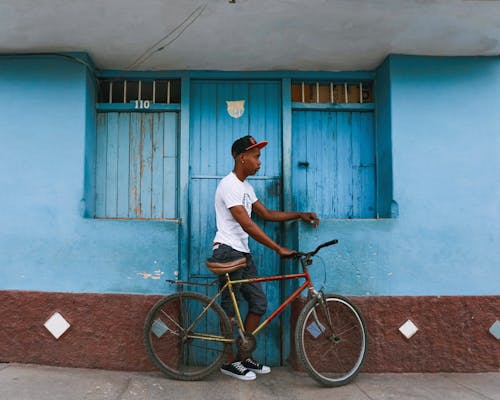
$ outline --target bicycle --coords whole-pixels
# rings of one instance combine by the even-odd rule
[[[294,256],[301,262],[302,273],[263,277],[231,281],[227,272],[225,276],[226,282],[213,298],[191,291],[179,291],[160,300],[152,307],[147,316],[144,329],[144,340],[148,355],[157,367],[169,377],[181,380],[198,380],[204,378],[221,366],[234,343],[245,353],[254,351],[256,345],[256,337],[266,326],[272,320],[306,289],[308,289],[308,299],[297,320],[295,335],[295,347],[298,358],[311,377],[326,386],[342,386],[352,381],[361,369],[367,352],[367,332],[363,316],[352,302],[345,297],[333,294],[326,294],[314,288],[308,269],[313,264],[313,258],[320,249],[338,243],[337,239],[318,245],[315,250],[308,253],[297,252]],[[233,285],[255,282],[262,282],[302,278],[306,280],[252,332],[245,332],[237,301],[233,289]],[[221,294],[225,289],[229,290],[235,312],[235,319],[232,323],[217,301]],[[179,286],[204,285],[179,280],[166,280]],[[233,324],[236,325],[238,336],[233,335]]]

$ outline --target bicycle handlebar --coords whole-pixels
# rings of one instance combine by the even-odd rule
[[[322,244],[317,247],[314,251],[310,253],[311,256],[316,254],[321,248],[327,247],[338,243],[338,240],[336,239],[329,241]]]
[[[319,245],[314,251],[308,252],[307,253],[301,252],[297,252],[289,256],[281,257],[285,259],[290,258],[310,257],[313,256],[321,249],[338,243],[338,242],[337,238],[333,240],[329,241]]]

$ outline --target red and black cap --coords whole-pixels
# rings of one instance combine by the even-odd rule
[[[244,152],[252,149],[257,148],[261,149],[265,147],[268,143],[268,141],[257,142],[252,136],[249,135],[238,139],[233,143],[231,151],[234,158],[235,157]]]

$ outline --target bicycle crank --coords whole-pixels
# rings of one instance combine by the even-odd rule
[[[245,333],[244,338],[240,337],[238,338],[236,342],[238,350],[241,353],[251,353],[255,350],[256,346],[256,340],[253,334],[249,333]]]

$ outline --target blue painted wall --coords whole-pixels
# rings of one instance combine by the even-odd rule
[[[500,58],[446,58],[390,56],[376,72],[377,120],[378,215],[393,217],[379,220],[323,220],[318,230],[299,224],[291,227],[291,232],[297,231],[299,248],[306,250],[327,239],[339,238],[340,244],[322,252],[327,270],[324,280],[320,269],[314,270],[315,279],[326,282],[326,289],[350,295],[475,295],[499,293],[500,237],[500,133]],[[94,208],[92,188],[94,184],[95,118],[92,68],[68,57],[52,56],[37,57],[1,56],[0,61],[0,184],[2,188],[2,206],[0,210],[0,289],[84,292],[158,293],[170,290],[163,282],[164,277],[173,278],[178,264],[178,234],[183,226],[171,221],[102,221],[86,218]],[[180,215],[186,214],[186,159],[180,165]],[[189,127],[188,83],[184,85],[181,130]],[[181,135],[181,155],[189,154],[187,139]]]
[[[0,129],[0,185],[2,189],[2,206],[0,210],[0,289],[81,292],[111,292],[156,293],[168,290],[162,278],[173,277],[177,268],[177,232],[180,226],[174,222],[120,221],[101,221],[83,218],[93,207],[93,158],[95,142],[95,111],[92,69],[83,64],[90,61],[85,56],[77,55],[80,62],[67,56],[36,57],[0,56],[0,102],[1,106]]]
[[[392,155],[393,173],[393,198],[399,206],[398,218],[375,220],[325,220],[316,232],[305,226],[299,226],[300,247],[306,251],[325,239],[339,238],[340,244],[322,252],[327,265],[326,290],[355,295],[483,295],[500,293],[500,208],[500,96],[500,58],[455,58],[390,56],[377,72],[377,80],[387,82],[386,91],[378,100],[387,99],[386,103],[378,106],[378,130],[391,128]],[[324,281],[319,269],[314,273],[318,282]]]

